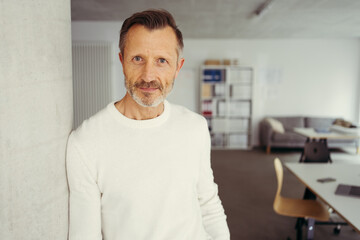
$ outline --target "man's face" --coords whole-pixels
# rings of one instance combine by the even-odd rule
[[[122,64],[125,77],[125,84],[128,92],[139,105],[147,107],[154,107],[161,103],[172,89],[176,77],[183,64],[184,59],[178,59],[176,35],[171,27],[166,27],[162,29],[150,30],[141,25],[133,25],[127,33],[125,48],[123,54],[120,53],[120,59]]]

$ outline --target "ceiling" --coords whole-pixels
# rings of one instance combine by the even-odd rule
[[[135,12],[153,8],[163,8],[172,13],[185,38],[355,38],[360,38],[360,0],[237,0],[71,0],[72,21],[123,21]],[[270,2],[269,6],[258,16],[254,14],[255,10],[268,1]]]

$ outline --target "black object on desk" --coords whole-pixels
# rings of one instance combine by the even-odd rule
[[[325,178],[321,178],[316,180],[319,182],[324,183],[336,181],[336,179],[335,178],[327,177]]]
[[[343,184],[339,184],[335,192],[335,194],[340,195],[349,196],[360,197],[360,186],[356,186]]]

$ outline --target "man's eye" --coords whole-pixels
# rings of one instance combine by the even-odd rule
[[[133,59],[135,60],[133,61],[141,61],[141,57],[137,56],[136,55]]]
[[[161,63],[166,63],[167,62],[166,59],[162,58],[160,58],[159,61]]]

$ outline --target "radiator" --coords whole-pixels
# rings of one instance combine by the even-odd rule
[[[112,54],[111,47],[111,43],[73,42],[72,45],[72,57],[73,81],[74,126],[72,127],[75,129],[85,120],[106,106],[112,100],[111,91],[112,76],[111,65]]]

